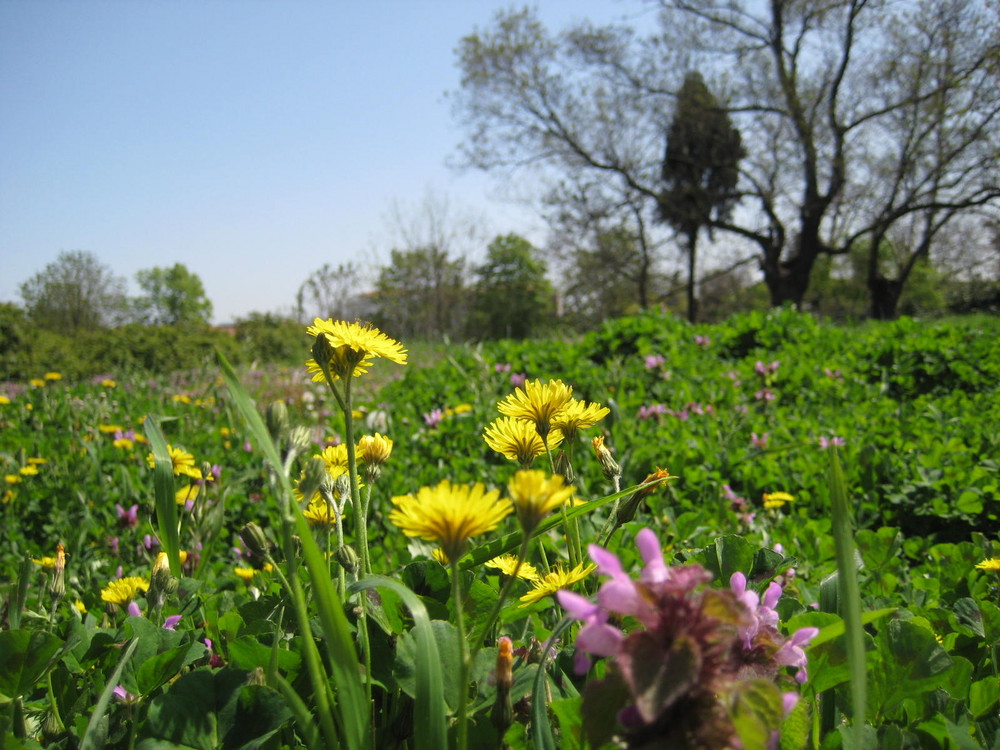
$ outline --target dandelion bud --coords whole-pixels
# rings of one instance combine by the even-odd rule
[[[658,481],[669,477],[669,472],[662,469],[657,469],[657,471],[648,475],[636,491],[621,505],[618,515],[617,524],[621,525],[630,521],[634,518],[639,505],[642,500],[655,492],[659,487],[662,482]]]
[[[280,441],[288,430],[289,420],[287,407],[285,403],[281,401],[273,401],[267,408],[265,412],[265,422],[269,433],[272,439],[277,443]]]
[[[263,667],[256,667],[248,673],[246,684],[254,686],[264,686],[266,683],[266,679]]]
[[[325,462],[319,458],[313,457],[307,464],[300,478],[298,485],[298,489],[306,501],[311,501],[315,493],[321,491],[322,486],[329,476],[327,471]]]
[[[269,550],[270,546],[262,529],[256,523],[250,522],[241,528],[238,533],[245,546],[249,549],[256,559],[264,560],[269,554]]]
[[[320,335],[316,335],[316,338],[311,349],[311,353],[321,372],[323,372],[329,369],[331,359],[333,359],[336,352],[326,335],[321,333]]]
[[[52,575],[48,584],[49,593],[53,599],[58,600],[64,596],[66,591],[65,584],[65,568],[66,556],[63,544],[58,544],[56,560],[52,570]]]
[[[498,653],[496,670],[494,674],[496,689],[496,698],[491,714],[491,720],[496,728],[499,735],[502,736],[513,721],[513,709],[511,701],[510,692],[513,681],[512,671],[513,657],[512,641],[509,637],[504,636],[498,639]]]
[[[593,438],[592,443],[596,456],[606,479],[613,482],[617,482],[622,473],[620,465],[616,462],[609,448],[605,447],[605,437],[602,435]]]
[[[563,476],[566,482],[571,484],[575,479],[575,474],[567,454],[565,450],[561,450],[556,454],[555,463],[555,474]]]
[[[300,455],[306,452],[311,446],[311,436],[309,428],[300,425],[292,428],[287,434],[288,448],[288,455]]]
[[[336,560],[345,570],[353,575],[357,574],[359,567],[359,559],[357,553],[349,545],[342,545],[336,551]]]

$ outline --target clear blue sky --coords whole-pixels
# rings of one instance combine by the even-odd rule
[[[538,231],[531,213],[493,198],[496,185],[486,174],[453,172],[446,165],[463,136],[444,94],[459,85],[454,50],[461,37],[486,24],[504,3],[487,0],[330,1],[296,0],[111,1],[3,0],[0,4],[0,300],[19,302],[18,286],[66,250],[89,250],[133,285],[136,270],[181,262],[202,278],[219,323],[255,311],[289,310],[298,287],[316,267],[353,260],[369,267],[387,253],[392,237],[385,221],[392,201],[415,206],[429,189],[449,197],[453,208],[486,214],[491,232]],[[545,0],[539,12],[552,29],[583,17],[605,22],[636,11],[636,4],[591,0]]]

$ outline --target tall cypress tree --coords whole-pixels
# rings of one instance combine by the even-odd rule
[[[697,317],[697,301],[695,292],[698,233],[712,220],[727,217],[738,201],[737,187],[739,162],[745,154],[740,134],[705,83],[699,72],[687,73],[678,95],[677,105],[667,133],[666,149],[661,172],[665,187],[658,202],[659,219],[670,225],[685,237],[688,257],[688,319],[694,323]]]

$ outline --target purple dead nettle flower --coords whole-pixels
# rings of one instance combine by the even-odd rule
[[[576,640],[575,667],[579,673],[589,669],[591,657],[613,658],[603,681],[617,685],[633,702],[620,707],[618,717],[628,746],[643,746],[654,739],[682,744],[728,748],[741,747],[725,707],[728,694],[747,678],[781,682],[784,667],[796,667],[795,680],[801,684],[807,679],[805,647],[819,630],[802,627],[789,638],[779,632],[776,607],[783,588],[773,581],[761,597],[749,588],[743,573],[733,574],[728,590],[706,587],[712,575],[699,565],[666,566],[656,534],[645,528],[636,535],[636,544],[645,564],[637,580],[628,576],[616,555],[594,544],[587,548],[601,575],[606,576],[594,602],[565,590],[557,593],[557,599],[571,617],[584,623]],[[633,618],[641,625],[626,634],[609,623],[610,613]],[[607,691],[585,692],[584,711],[589,710],[588,701],[606,700]],[[795,699],[782,694],[783,705],[790,708]]]
[[[127,612],[129,616],[138,617],[142,617],[142,613],[138,605],[135,601],[130,601],[127,607]]]
[[[747,505],[747,500],[744,498],[736,494],[728,484],[724,484],[723,489],[724,495],[731,504],[732,510],[737,511],[741,511],[745,509]]]
[[[764,433],[759,436],[755,432],[751,432],[751,447],[761,450],[766,450],[770,433]]]
[[[824,368],[824,373],[827,378],[834,379],[841,379],[842,375],[841,370],[837,369]]]
[[[754,396],[756,399],[764,401],[766,403],[774,400],[776,396],[773,391],[769,388],[764,388],[755,392]]]
[[[494,371],[498,373],[506,373],[511,371],[511,365],[508,363],[496,363],[494,366]]]
[[[139,701],[139,697],[129,693],[122,685],[117,685],[112,692],[113,697],[120,702],[131,705]]]
[[[655,403],[649,406],[645,406],[640,407],[637,417],[639,420],[644,421],[661,415],[667,413],[667,409],[663,404]]]
[[[127,511],[119,504],[115,504],[119,525],[125,528],[133,528],[139,525],[138,512],[138,505],[134,504]]]
[[[711,344],[711,340],[709,336],[704,336],[696,335],[694,338],[696,345],[706,349]]]
[[[182,615],[173,615],[165,618],[163,625],[162,624],[163,629],[171,630],[171,631],[175,630],[176,626],[182,618]]]
[[[666,360],[662,355],[656,354],[651,355],[646,355],[644,359],[645,366],[647,370],[653,370],[658,369],[665,364]]]
[[[444,412],[440,409],[434,409],[431,411],[422,415],[426,426],[432,429],[437,427],[437,425],[444,419]]]
[[[821,449],[827,449],[831,446],[842,446],[846,444],[846,440],[842,437],[835,436],[830,438],[820,436],[819,441],[819,445]]]
[[[527,379],[527,373],[512,373],[510,376],[510,382],[511,386],[515,388],[522,387],[525,383]]]

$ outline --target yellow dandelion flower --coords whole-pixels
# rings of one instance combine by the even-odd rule
[[[168,451],[171,461],[174,475],[184,475],[197,479],[201,478],[201,470],[195,466],[195,460],[192,454],[187,452],[180,448],[176,448],[171,445],[167,445]],[[155,467],[155,457],[152,452],[147,455],[147,462],[151,469]]]
[[[391,498],[395,507],[389,515],[389,520],[401,529],[406,535],[440,543],[445,555],[452,561],[458,560],[464,552],[467,539],[494,530],[512,509],[509,499],[500,499],[498,490],[486,491],[482,482],[471,485],[452,485],[449,480],[444,480],[435,487],[422,487],[417,494]]]
[[[467,403],[462,403],[455,406],[452,411],[456,415],[460,415],[470,413],[473,411],[472,405]]]
[[[60,373],[56,372],[49,372],[44,375],[44,379],[47,381],[57,381],[62,379],[64,377]]]
[[[101,599],[106,602],[125,607],[140,591],[145,592],[149,587],[149,582],[142,577],[132,576],[110,582],[101,592]]]
[[[518,387],[513,394],[497,404],[498,411],[504,415],[533,422],[538,433],[544,438],[549,434],[553,418],[561,411],[572,398],[572,387],[564,384],[561,380],[552,380],[544,384],[539,380],[525,382],[523,390]]]
[[[87,614],[87,609],[84,603],[78,598],[73,605],[81,614]]]
[[[3,504],[7,504],[13,501],[16,497],[17,493],[13,489],[9,489],[3,494],[2,501]]]
[[[564,478],[560,475],[553,475],[550,479],[542,470],[522,470],[517,472],[508,484],[508,493],[519,521],[526,534],[531,534],[547,513],[565,504],[572,496],[576,488],[565,485]]]
[[[441,548],[435,548],[432,552],[432,557],[443,566],[447,567],[450,563],[450,562],[447,556]]]
[[[36,466],[45,464],[49,461],[47,459],[39,457],[29,457],[26,462],[31,465],[36,465]]]
[[[358,442],[357,451],[358,458],[370,465],[380,465],[386,462],[389,458],[391,454],[393,446],[393,441],[387,437],[377,434],[371,436],[367,435],[361,437]],[[346,445],[345,447],[345,464],[346,462]]]
[[[31,476],[39,474],[39,469],[35,466],[30,464],[25,466],[24,466],[19,469],[19,474],[23,476]]]
[[[610,409],[597,403],[590,403],[572,398],[567,403],[555,416],[552,420],[552,426],[559,429],[568,436],[574,435],[578,431],[591,427],[610,413]]]
[[[977,564],[974,568],[982,570],[1000,572],[1000,558],[993,558],[987,559]]]
[[[254,568],[250,567],[240,567],[238,566],[234,568],[234,573],[240,578],[247,583],[250,583],[258,571]]]
[[[11,403],[11,399],[7,396],[2,394],[0,394],[0,405],[6,405]]]
[[[486,567],[497,569],[506,576],[513,576],[516,568],[517,570],[517,577],[529,581],[535,581],[539,579],[539,575],[535,567],[531,563],[524,561],[518,568],[517,563],[517,556],[508,554],[491,559],[485,563]]]
[[[46,386],[46,381],[42,379],[37,378],[29,379],[29,384],[34,387],[39,388]]]
[[[21,476],[16,474],[6,474],[5,479],[6,483],[11,484],[16,484],[21,482],[22,480]]]
[[[336,523],[336,513],[329,503],[316,493],[304,511],[303,514],[311,526],[334,526]]]
[[[117,424],[98,424],[98,429],[101,433],[106,434],[112,434],[116,432],[123,432],[125,431],[123,427]]]
[[[191,482],[175,492],[175,502],[179,505],[184,505],[189,501],[193,501],[197,499],[201,486],[201,485]]]
[[[221,427],[219,430],[220,435],[223,437],[227,437],[232,434],[232,430],[227,427]]]
[[[132,450],[134,446],[134,441],[128,438],[122,438],[114,439],[113,444],[115,448],[126,450]]]
[[[508,459],[517,461],[522,467],[527,468],[535,458],[545,453],[545,444],[532,421],[510,417],[500,417],[492,422],[484,432],[484,439],[488,446]],[[559,430],[551,430],[547,437],[549,449],[553,449],[562,442],[563,436]]]
[[[162,551],[157,554],[152,569],[152,574],[155,575],[162,570],[169,570],[169,562],[167,553]],[[185,564],[188,558],[188,552],[185,550],[179,550],[178,552],[179,560],[182,565]]]
[[[794,501],[794,498],[790,493],[778,491],[780,492],[768,493],[764,493],[762,497],[764,508],[769,509],[775,509],[783,506],[788,502]]]
[[[327,470],[334,478],[348,472],[348,455],[346,443],[325,447],[323,451],[315,456],[323,460],[326,465]]]
[[[595,570],[597,566],[593,564],[586,567],[581,563],[571,570],[567,571],[560,566],[553,568],[550,573],[539,579],[530,591],[519,599],[522,603],[521,607],[525,607],[574,584],[582,580]]]
[[[407,362],[407,350],[399,343],[372,326],[344,321],[324,320],[316,318],[313,325],[307,328],[307,333],[315,337],[324,336],[330,347],[329,371],[335,379],[341,379],[362,374],[370,367],[374,358],[384,358],[404,366]],[[313,375],[312,379],[317,382],[323,382],[327,379],[314,357],[307,362],[307,371]]]
[[[57,558],[53,557],[44,556],[39,559],[32,559],[32,562],[39,566],[45,570],[50,570],[54,568],[56,563],[56,559]]]
[[[100,381],[100,385],[105,388],[115,388],[117,384],[114,379],[107,378]]]

